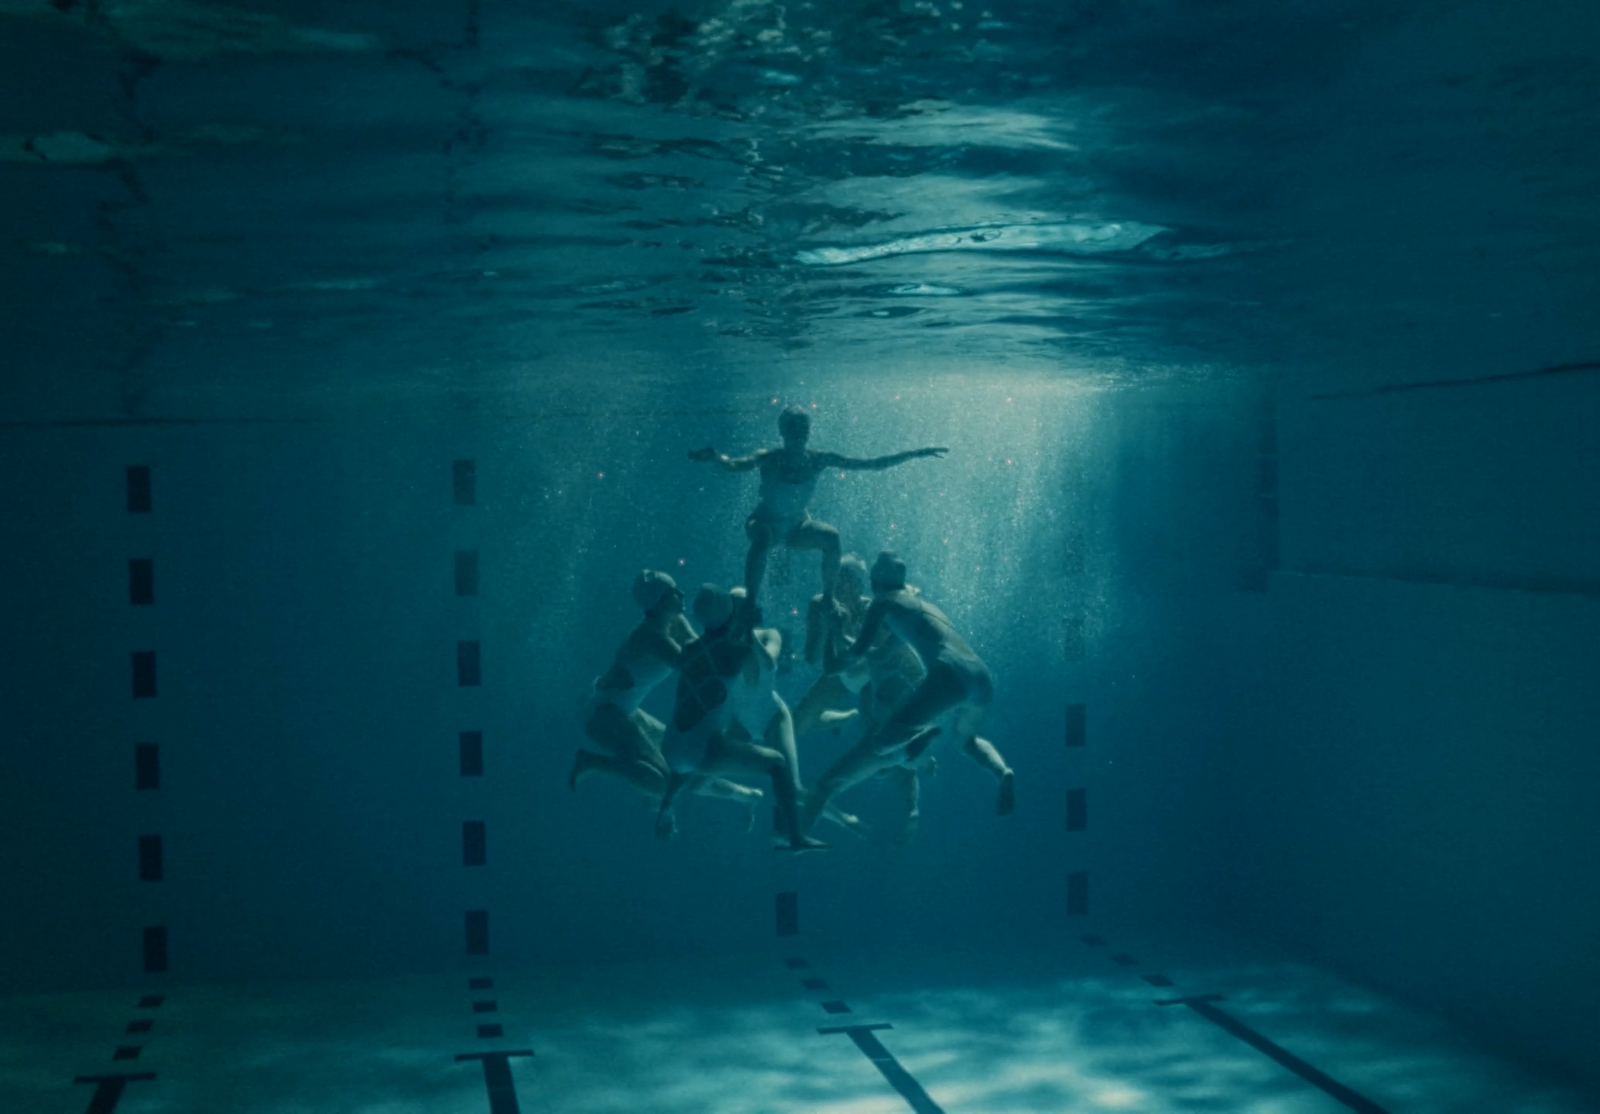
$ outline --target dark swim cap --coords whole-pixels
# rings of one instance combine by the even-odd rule
[[[891,551],[882,551],[878,556],[871,571],[871,583],[874,588],[897,589],[904,588],[906,583],[906,564]]]

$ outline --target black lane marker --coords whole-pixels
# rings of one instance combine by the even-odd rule
[[[466,952],[470,955],[489,955],[489,923],[487,910],[470,910],[465,913]]]
[[[477,641],[458,641],[458,686],[463,687],[476,687],[481,685],[481,644]]]
[[[808,989],[815,990],[821,990],[828,989],[828,984],[825,979],[817,978],[807,978],[802,981],[802,985]]]
[[[78,1084],[96,1084],[95,1092],[84,1114],[111,1114],[119,1103],[126,1085],[131,1082],[155,1080],[155,1073],[134,1073],[130,1074],[113,1074],[94,1076],[79,1076],[73,1081]]]
[[[455,554],[455,591],[458,596],[478,596],[479,574],[478,552],[474,550],[458,550]]]
[[[1121,953],[1110,957],[1111,961],[1122,966],[1137,966],[1139,962],[1136,958],[1126,953]]]
[[[153,558],[135,558],[129,560],[129,587],[130,603],[135,606],[148,606],[154,604]]]
[[[158,973],[168,971],[168,934],[166,926],[148,926],[143,929],[142,943],[143,947],[143,970],[148,973]],[[162,999],[158,996],[153,996],[153,1005],[159,1005]],[[142,999],[141,1006],[146,1003]]]
[[[145,835],[138,838],[139,876],[141,881],[161,881],[164,877],[164,860],[162,839],[161,835]]]
[[[1067,795],[1066,826],[1067,831],[1087,831],[1087,790],[1083,788],[1068,789]]]
[[[151,513],[153,509],[151,471],[150,466],[128,466],[126,470],[127,482],[127,509],[129,513]]]
[[[115,1061],[119,1061],[134,1060],[139,1058],[142,1051],[142,1046],[136,1046],[124,1045],[116,1048],[112,1058]]]
[[[498,1038],[503,1037],[503,1026],[499,1024],[486,1024],[477,1026],[477,1034],[479,1038],[484,1039]]]
[[[454,502],[458,505],[472,505],[476,503],[475,494],[476,468],[474,460],[455,460],[453,464],[453,478]]]
[[[1155,974],[1141,976],[1149,985],[1162,988],[1169,988],[1175,985],[1171,980],[1163,975]]]
[[[1088,872],[1073,872],[1068,875],[1068,895],[1067,900],[1069,916],[1088,916],[1089,908]]]
[[[479,1000],[472,1002],[472,1009],[474,1013],[489,1013],[498,1012],[498,1006],[496,1000]]]
[[[157,694],[156,654],[152,651],[132,652],[131,663],[132,697],[136,699],[154,698]]]
[[[152,994],[141,997],[136,1006],[142,1009],[152,1009],[161,1007],[165,999],[164,995],[156,994]]]
[[[1101,947],[1106,946],[1107,942],[1104,938],[1096,935],[1086,935],[1080,938],[1085,945],[1092,947]]]
[[[1362,1114],[1390,1114],[1387,1110],[1330,1077],[1305,1061],[1299,1058],[1212,1004],[1223,999],[1220,995],[1203,995],[1191,997],[1158,1001],[1157,1006],[1184,1005],[1225,1031],[1255,1048],[1349,1108]]]
[[[824,1035],[845,1033],[877,1068],[887,1081],[902,1095],[917,1114],[944,1114],[943,1110],[882,1044],[875,1035],[875,1030],[891,1029],[892,1025],[885,1023],[827,1028],[818,1028],[818,1033]]]
[[[1086,706],[1080,703],[1066,705],[1065,734],[1065,746],[1070,747],[1081,747],[1086,745]]]
[[[830,1014],[836,1014],[852,1012],[849,1006],[843,1001],[834,1000],[820,1003],[821,1007],[826,1012]]]
[[[455,1057],[456,1062],[477,1060],[482,1061],[491,1114],[520,1114],[514,1081],[507,1061],[514,1057],[533,1057],[534,1053],[529,1050],[482,1053],[462,1053]]]
[[[811,966],[809,962],[803,958],[797,957],[792,957],[784,960],[785,967],[791,970],[802,969],[809,969]]]
[[[135,790],[154,790],[160,787],[160,768],[159,745],[152,743],[135,743]]]
[[[129,1023],[125,1031],[129,1034],[145,1033],[150,1032],[153,1026],[153,1020],[149,1019],[139,1019]]]
[[[460,772],[462,777],[478,777],[484,774],[483,732],[476,730],[459,732],[460,754]]]
[[[464,821],[462,826],[463,866],[486,866],[486,821]]]
[[[473,977],[468,979],[468,988],[474,990],[489,989],[493,987],[493,980],[489,977]]]

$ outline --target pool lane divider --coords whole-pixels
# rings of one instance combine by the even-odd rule
[[[893,1028],[888,1022],[817,1028],[818,1035],[847,1035],[892,1087],[904,1098],[915,1114],[946,1114],[943,1110],[876,1036],[876,1032]],[[786,891],[776,894],[775,911],[775,928],[777,937],[795,936],[799,930],[798,891]],[[802,987],[809,991],[822,991],[831,989],[827,980],[819,975],[809,960],[801,956],[791,956],[781,960],[786,969],[796,973]],[[820,1000],[817,1005],[828,1015],[850,1014],[854,1010],[842,999]]]
[[[1163,1007],[1177,1005],[1185,1006],[1212,1024],[1254,1048],[1358,1114],[1389,1114],[1388,1110],[1331,1077],[1213,1004],[1225,1000],[1220,994],[1204,994],[1158,1000],[1154,1004]],[[1166,988],[1176,986],[1171,979],[1162,974],[1146,973],[1138,976],[1151,986]],[[1137,966],[1140,962],[1128,953],[1124,952],[1106,957],[1112,962],[1124,967]],[[1108,941],[1101,936],[1090,934],[1079,939],[1090,948],[1108,948]]]

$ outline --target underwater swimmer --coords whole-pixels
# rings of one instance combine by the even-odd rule
[[[615,654],[611,667],[595,681],[583,709],[585,735],[602,753],[578,749],[567,781],[572,789],[596,773],[619,778],[656,800],[665,793],[670,773],[660,747],[665,725],[639,707],[652,690],[682,663],[682,646],[696,636],[683,611],[683,595],[669,575],[648,569],[637,574],[630,592],[645,614]],[[752,821],[763,792],[719,778],[706,780],[696,790],[701,795],[736,801],[747,806]]]
[[[768,552],[775,543],[794,549],[816,549],[822,552],[822,598],[831,606],[841,553],[840,538],[836,527],[811,519],[807,508],[819,477],[825,469],[856,470],[883,470],[922,456],[943,456],[948,449],[932,447],[872,458],[855,458],[836,453],[809,450],[810,414],[793,404],[780,413],[777,424],[784,443],[780,448],[763,448],[746,457],[729,457],[709,447],[689,452],[691,461],[713,462],[727,472],[741,472],[758,468],[761,474],[760,503],[745,522],[750,543],[745,570],[745,586],[752,602],[756,600],[765,571]]]
[[[916,689],[857,749],[869,749],[881,758],[916,762],[939,731],[931,722],[953,710],[953,729],[963,752],[995,776],[999,783],[996,811],[1002,816],[1014,811],[1014,775],[992,743],[975,734],[994,692],[990,670],[956,631],[943,611],[906,588],[906,565],[887,550],[878,556],[871,573],[874,600],[846,656],[865,656],[884,625],[913,650],[928,672]],[[819,781],[808,802],[808,821],[846,785],[836,769]]]
[[[695,599],[695,613],[704,626],[703,634],[683,647],[674,713],[663,740],[663,751],[671,772],[657,817],[656,833],[666,839],[676,832],[674,809],[679,793],[715,775],[763,774],[771,778],[779,815],[784,819],[789,846],[794,851],[824,849],[829,845],[804,834],[798,826],[799,774],[790,754],[745,740],[728,729],[735,708],[734,685],[740,683],[755,654],[755,626],[760,614],[747,597],[737,598],[727,591],[707,583]],[[775,691],[768,690],[784,729],[792,731],[786,709]]]

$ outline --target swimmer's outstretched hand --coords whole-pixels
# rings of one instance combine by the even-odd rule
[[[931,447],[917,450],[915,455],[920,456],[942,457],[948,453],[948,448],[944,447]]]
[[[712,447],[707,447],[688,451],[688,456],[690,460],[698,462],[709,462],[715,460],[717,455],[716,450]]]

